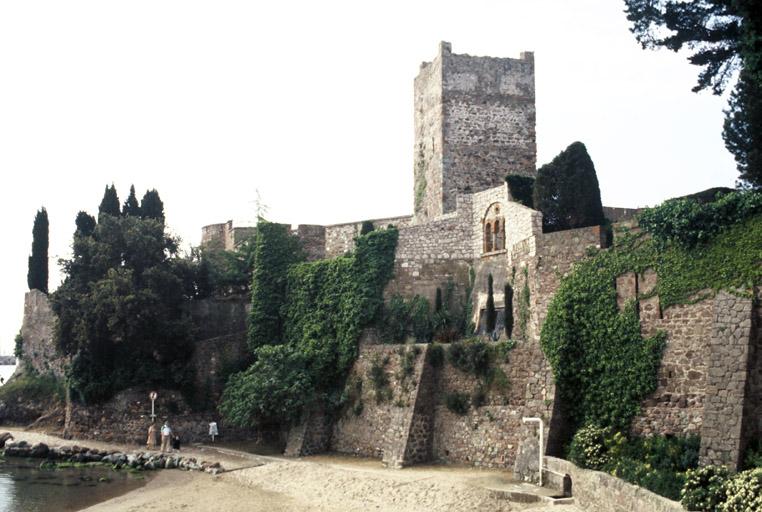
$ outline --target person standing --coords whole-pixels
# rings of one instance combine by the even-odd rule
[[[172,431],[168,423],[169,422],[165,422],[161,430],[161,452],[164,453],[168,452],[170,449],[170,442]]]
[[[156,432],[157,434],[155,422],[151,422],[151,423],[148,429],[147,441],[146,445],[148,450],[154,450],[156,447]]]
[[[215,440],[215,437],[219,435],[218,431],[217,422],[213,421],[209,423],[209,434],[211,437],[212,442],[216,441]]]

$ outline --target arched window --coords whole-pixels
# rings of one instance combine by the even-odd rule
[[[492,228],[490,223],[485,223],[484,246],[484,252],[491,252],[493,249],[493,239]]]
[[[501,226],[502,226],[500,220],[496,220],[494,226],[494,241],[493,245],[495,250],[500,250],[505,249],[504,242],[504,232]]]
[[[488,253],[505,249],[505,221],[501,214],[499,203],[493,203],[487,210],[483,220],[484,231],[483,249],[484,253]]]

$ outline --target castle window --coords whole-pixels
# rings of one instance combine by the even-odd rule
[[[500,220],[496,220],[494,226],[494,250],[500,250],[505,249],[504,242],[504,232],[501,228],[501,224]]]
[[[493,239],[492,228],[490,223],[486,223],[485,227],[484,242],[484,252],[491,252],[493,249]]]
[[[504,219],[500,214],[500,205],[494,202],[487,210],[483,222],[484,229],[483,236],[483,253],[489,253],[505,249],[505,223]]]

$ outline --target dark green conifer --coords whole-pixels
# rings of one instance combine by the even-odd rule
[[[102,200],[99,207],[98,220],[100,222],[103,215],[120,216],[121,212],[119,199],[114,184],[106,187]]]
[[[33,231],[32,251],[28,261],[28,274],[27,278],[29,289],[31,290],[35,289],[47,294],[48,292],[48,260],[49,238],[49,224],[46,210],[43,206],[37,213],[34,220]]]
[[[88,236],[92,236],[96,226],[96,222],[95,218],[84,211],[78,212],[75,222],[76,228],[75,235],[83,237]]]
[[[496,324],[496,318],[497,316],[494,302],[493,283],[493,278],[492,274],[488,274],[488,294],[486,306],[486,329],[487,333],[491,334],[495,330]]]
[[[136,197],[134,185],[131,185],[129,195],[123,206],[122,211],[122,215],[127,216],[140,216],[141,210],[140,206]]]
[[[510,338],[511,337],[514,323],[513,310],[513,290],[512,286],[508,283],[505,284],[504,293],[505,313],[504,313],[506,336]]]
[[[158,220],[162,222],[165,220],[163,203],[157,190],[151,189],[146,192],[141,200],[140,209],[141,218],[148,218]]]
[[[604,218],[598,181],[593,163],[584,145],[580,142],[574,142],[551,161],[539,169],[534,188],[534,208],[543,212],[543,231],[550,232],[604,224]]]

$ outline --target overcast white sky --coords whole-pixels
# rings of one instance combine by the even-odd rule
[[[201,225],[233,219],[242,223],[253,218],[255,190],[260,190],[274,220],[296,223],[331,223],[412,213],[413,82],[421,61],[435,57],[439,40],[451,41],[454,52],[515,58],[523,50],[535,51],[536,73],[538,164],[545,163],[574,140],[584,141],[596,165],[605,205],[642,206],[712,186],[733,186],[737,171],[720,138],[725,99],[690,92],[698,71],[679,54],[643,51],[629,32],[621,1],[604,0],[336,1],[48,1],[0,2],[0,168],[5,181],[0,209],[4,241],[0,257],[0,352],[9,353],[21,323],[33,217],[43,204],[50,214],[51,289],[59,282],[56,259],[67,256],[77,210],[96,213],[105,185],[114,182],[123,201],[132,183],[141,195],[148,188],[157,188],[164,200],[168,224],[187,246],[199,244]]]

